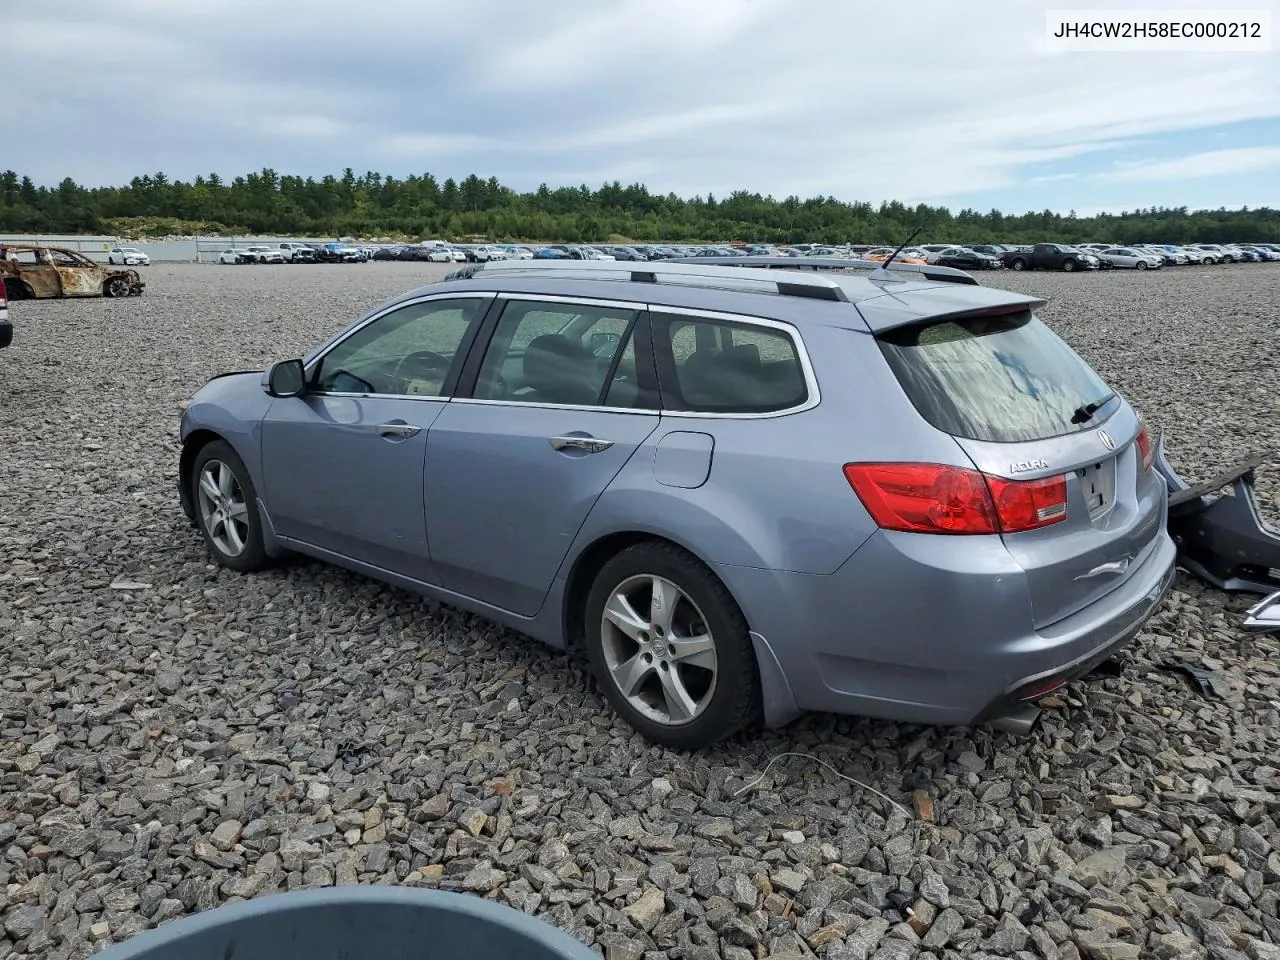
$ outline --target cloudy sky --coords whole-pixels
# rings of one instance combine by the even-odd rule
[[[1280,206],[1280,42],[1268,53],[1064,53],[1045,50],[1046,8],[1116,8],[1117,4],[1031,0],[539,0],[183,0],[16,5],[4,17],[5,86],[30,114],[20,128],[7,124],[0,164],[52,185],[67,175],[90,185],[126,182],[138,173],[161,171],[182,180],[213,170],[226,177],[269,166],[283,173],[318,176],[348,167],[391,174],[492,175],[516,189],[621,180],[688,195],[740,190],[875,201],[887,199],[990,209],[1116,210],[1151,205]],[[1209,8],[1214,2],[1124,0],[1124,8]],[[1280,27],[1280,0],[1239,0],[1230,6],[1269,10]]]

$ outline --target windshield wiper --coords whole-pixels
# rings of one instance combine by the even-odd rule
[[[1117,396],[1114,392],[1110,392],[1095,401],[1087,403],[1077,408],[1073,413],[1071,419],[1071,423],[1076,424],[1081,424],[1086,422],[1092,418],[1096,412]]]

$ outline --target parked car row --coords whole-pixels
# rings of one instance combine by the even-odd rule
[[[756,256],[856,259],[883,262],[893,255],[896,263],[933,264],[972,271],[997,269],[1083,271],[1114,268],[1155,269],[1164,266],[1280,260],[1280,244],[1257,243],[1173,245],[1167,244],[1040,243],[1025,245],[986,243],[931,243],[908,246],[897,252],[894,247],[859,244],[837,245],[802,244],[790,245],[734,243],[725,245],[651,244],[554,244],[542,245],[483,243],[462,244],[429,239],[418,243],[358,247],[339,242],[315,244],[293,241],[271,246],[228,247],[218,254],[220,264],[394,261],[450,263],[540,259],[656,261],[674,258]],[[147,263],[146,255],[132,248],[112,248],[122,263],[135,263],[124,256],[141,256],[136,262]]]
[[[1001,265],[1015,270],[1050,269],[1066,271],[1117,268],[1146,270],[1169,266],[1280,260],[1280,244],[1198,244],[1188,245],[1158,244],[1038,243],[1020,246],[1001,244],[963,244],[958,247],[930,244],[920,246],[928,262],[948,266],[962,266],[953,259],[956,249],[968,249],[999,260]]]
[[[245,247],[229,246],[218,252],[217,259],[218,264],[319,263],[364,262],[373,259],[376,252],[375,248],[364,246],[354,246],[341,242],[318,244],[290,241],[271,246],[267,245],[256,245]]]
[[[1258,243],[1177,245],[1164,244],[1109,245],[1097,243],[1079,244],[1079,247],[1095,251],[1112,266],[1145,269],[1155,266],[1202,265],[1243,262],[1263,262],[1280,260],[1280,244]]]

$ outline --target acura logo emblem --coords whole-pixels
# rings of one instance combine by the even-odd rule
[[[1104,446],[1109,450],[1115,450],[1115,441],[1106,430],[1098,430],[1098,436]]]

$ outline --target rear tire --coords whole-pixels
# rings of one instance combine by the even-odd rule
[[[617,713],[651,742],[678,749],[697,750],[736,733],[758,716],[760,695],[756,661],[746,619],[724,584],[700,561],[683,549],[666,542],[646,541],[625,549],[602,566],[584,604],[587,653],[600,690]]]

